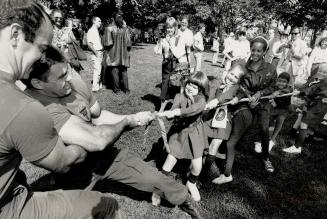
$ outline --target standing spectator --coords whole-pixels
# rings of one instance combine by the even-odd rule
[[[160,98],[161,100],[160,112],[163,111],[168,102],[168,99],[174,98],[175,94],[180,92],[180,87],[174,86],[170,84],[170,77],[176,67],[177,63],[187,63],[187,58],[185,49],[186,43],[177,34],[178,28],[176,19],[172,17],[168,17],[166,21],[166,31],[167,35],[163,38],[159,39],[154,49],[154,53],[163,55],[162,68],[162,82]]]
[[[219,48],[219,38],[216,33],[215,35],[214,33],[213,38],[213,43],[211,49],[213,51],[212,64],[214,64],[218,62]]]
[[[144,34],[145,43],[148,43],[149,41],[149,35],[148,31],[145,31]]]
[[[64,20],[62,11],[58,9],[56,9],[52,11],[51,16],[54,21],[54,35],[52,43],[52,45],[61,50],[65,55],[69,61],[70,65],[77,71],[81,71],[82,67],[79,61],[86,60],[86,56],[85,52],[81,49],[80,44],[76,38],[73,32],[73,20],[71,19],[67,19],[66,22],[66,26],[63,26]]]
[[[81,218],[120,218],[118,202],[114,199],[105,194],[93,191],[73,190],[61,190],[42,192],[32,192],[27,183],[25,174],[19,168],[22,158],[40,167],[59,173],[66,173],[71,166],[84,160],[86,153],[79,145],[65,145],[54,128],[53,121],[43,106],[38,102],[18,89],[14,83],[17,79],[28,78],[33,63],[41,58],[46,45],[51,44],[53,29],[50,19],[40,5],[30,0],[12,0],[10,1],[0,1],[0,46],[3,50],[0,54],[0,94],[1,98],[0,113],[0,124],[1,128],[0,139],[0,218],[31,218],[36,219],[51,218],[55,219],[66,218],[74,219]]]
[[[186,45],[186,49],[188,56],[189,64],[191,60],[190,53],[191,55],[191,48],[193,44],[193,33],[188,27],[188,19],[187,17],[183,17],[183,19],[181,21],[181,25],[178,31],[178,35],[182,38]]]
[[[273,57],[271,63],[273,66],[277,67],[277,66],[279,62],[282,57],[283,54],[287,48],[285,48],[285,44],[286,46],[288,42],[288,37],[289,33],[286,31],[279,31],[280,39],[274,42],[272,46],[272,55]],[[277,73],[279,73],[278,71]]]
[[[100,78],[101,78],[101,72],[103,56],[103,46],[101,42],[101,40],[98,29],[100,28],[101,24],[101,19],[98,17],[93,17],[92,22],[93,23],[92,27],[88,30],[87,35],[87,44],[92,53],[91,57],[93,64],[93,78],[92,91],[95,92],[99,91],[99,90],[102,86]]]
[[[327,64],[327,36],[319,36],[316,42],[317,46],[312,51],[307,64],[307,70],[308,74],[313,75],[317,72],[320,65],[323,64]]]
[[[194,55],[196,63],[195,68],[195,72],[199,71],[201,70],[202,54],[202,53],[204,50],[203,36],[205,33],[205,28],[206,28],[204,24],[202,23],[200,23],[198,28],[199,28],[197,33],[194,36],[194,41],[193,45],[194,49]]]
[[[223,53],[225,54],[225,51],[230,51],[229,47],[230,48],[233,44],[234,45],[235,40],[235,36],[234,32],[230,32],[230,33],[227,38],[224,39],[224,49]],[[223,59],[222,63],[225,68],[225,72],[227,72],[229,70],[231,66],[231,62],[229,58],[225,55],[224,55],[224,59]]]
[[[294,27],[291,31],[291,40],[290,44],[291,48],[288,55],[289,59],[291,62],[291,75],[293,78],[293,84],[298,87],[300,87],[305,84],[308,78],[309,74],[307,71],[307,65],[308,57],[307,52],[308,54],[308,48],[307,43],[303,40],[301,39],[301,35],[300,30],[298,27]]]
[[[274,57],[273,54],[273,50],[272,52],[273,45],[277,40],[275,33],[275,30],[271,28],[271,29],[268,30],[268,50],[266,54],[265,55],[265,61],[269,63],[271,63]]]
[[[106,51],[105,62],[106,66],[110,66],[109,71],[111,71],[111,75],[113,82],[113,92],[117,94],[122,90],[123,92],[128,93],[130,92],[128,82],[127,68],[130,67],[130,56],[131,42],[130,35],[129,31],[127,27],[123,27],[124,23],[122,15],[116,15],[114,21],[114,26],[105,28],[104,39],[104,44]],[[105,82],[108,86],[109,79],[106,71]]]
[[[232,43],[229,47],[225,48],[224,52],[223,52],[226,57],[228,58],[231,63],[231,67],[237,64],[245,65],[249,58],[251,53],[250,48],[250,42],[247,40],[246,35],[246,30],[245,28],[241,28],[237,33],[238,39],[233,42]],[[227,72],[224,72],[223,77],[224,78]]]

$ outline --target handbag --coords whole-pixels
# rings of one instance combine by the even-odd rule
[[[187,49],[185,46],[185,50],[187,59],[187,63],[177,63],[177,64],[169,78],[170,84],[174,86],[183,86],[188,78],[189,78],[191,74],[190,71],[190,66]]]

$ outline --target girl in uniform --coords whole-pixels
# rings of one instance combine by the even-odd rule
[[[196,185],[197,180],[202,168],[202,157],[204,148],[207,144],[204,135],[203,123],[201,117],[201,116],[206,104],[206,88],[208,85],[208,80],[206,75],[202,72],[198,72],[193,75],[190,78],[186,83],[184,92],[180,93],[175,96],[173,105],[170,111],[159,112],[158,116],[163,116],[169,118],[177,117],[174,121],[168,133],[170,151],[162,168],[162,172],[167,175],[169,174],[175,165],[178,159],[191,159],[191,171],[186,184],[192,196],[195,201],[200,201],[200,195]]]

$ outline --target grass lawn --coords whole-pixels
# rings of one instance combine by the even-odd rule
[[[327,151],[326,142],[312,143],[305,146],[301,155],[286,155],[280,150],[289,145],[289,130],[292,120],[291,118],[286,124],[271,153],[271,159],[275,167],[275,172],[271,174],[266,173],[258,156],[253,150],[253,139],[260,137],[255,130],[251,130],[247,136],[238,144],[236,157],[233,169],[233,182],[223,185],[213,185],[209,179],[200,189],[202,199],[198,206],[204,218],[327,218],[327,164],[326,157]],[[140,44],[133,47],[131,67],[128,71],[131,93],[127,95],[123,94],[117,95],[110,90],[102,90],[95,95],[104,109],[121,114],[133,113],[146,110],[155,111],[160,103],[159,99],[161,76],[161,57],[153,53],[153,45]],[[104,182],[99,190],[109,192],[117,199],[128,218],[170,218],[189,218],[189,216],[180,210],[164,203],[159,208],[151,205],[149,194],[131,189],[114,182]],[[144,142],[144,127],[137,128],[122,135],[115,145],[119,148],[128,148],[141,158],[145,159],[153,147],[157,145],[160,135],[158,123],[154,121],[151,126]],[[38,168],[23,161],[21,168],[28,174],[28,181],[35,190],[48,190],[53,182],[47,171]],[[210,63],[212,53],[204,53],[203,71],[209,75],[217,76],[221,74],[222,69]],[[91,74],[88,70],[81,73],[90,85]],[[212,177],[218,176],[217,168],[212,168]],[[149,161],[150,165],[155,165],[153,161]]]

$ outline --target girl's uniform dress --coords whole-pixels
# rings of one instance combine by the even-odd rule
[[[187,60],[185,48],[186,44],[183,37],[178,36],[168,37],[161,39],[155,47],[154,50],[156,54],[163,54],[162,71],[162,84],[160,97],[161,101],[174,98],[175,94],[180,92],[180,88],[170,84],[170,77],[173,73],[176,67],[177,63],[181,63],[183,62],[187,63]],[[170,46],[169,44],[170,41]]]
[[[232,129],[231,116],[230,112],[228,112],[227,117],[227,121],[226,128],[216,128],[212,127],[212,121],[215,114],[216,109],[212,109],[212,110],[207,111],[203,114],[202,118],[204,122],[204,128],[206,136],[210,138],[217,139],[228,140]],[[226,86],[222,88],[219,82],[215,77],[214,79],[209,81],[209,89],[208,102],[216,98],[218,99],[219,103],[223,103],[228,101],[232,99],[234,97],[229,93],[232,92],[228,89],[231,87]]]
[[[171,110],[178,108],[182,109],[181,110],[181,116],[174,120],[173,124],[170,129],[168,134],[169,138],[169,145],[171,152],[169,153],[178,159],[194,159],[202,157],[204,148],[207,147],[207,143],[204,132],[203,123],[201,117],[203,109],[204,110],[206,103],[205,97],[201,94],[194,96],[194,103],[192,103],[190,99],[185,96],[185,94],[177,94],[175,97],[173,106],[172,106]]]

